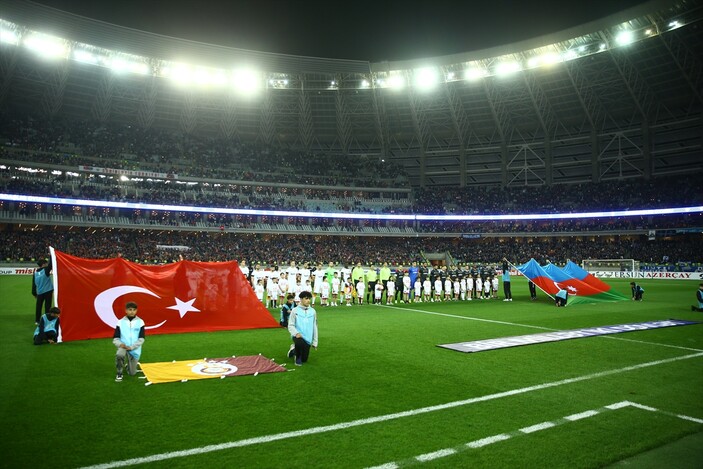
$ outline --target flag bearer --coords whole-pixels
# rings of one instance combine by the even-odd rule
[[[116,360],[117,375],[114,381],[121,382],[123,378],[123,371],[125,367],[125,359],[127,359],[127,368],[130,375],[135,375],[137,371],[137,367],[141,352],[141,347],[145,339],[145,324],[143,320],[137,316],[137,304],[129,301],[126,305],[126,315],[121,319],[118,322],[113,335],[113,344],[117,347]]]

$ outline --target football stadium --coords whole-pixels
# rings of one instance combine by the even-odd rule
[[[0,275],[2,466],[79,468],[150,467],[342,468],[459,467],[696,468],[703,462],[703,8],[699,0],[633,2],[567,28],[542,30],[529,38],[487,47],[462,47],[460,52],[391,60],[335,58],[233,47],[135,28],[27,0],[1,0],[0,5]]]

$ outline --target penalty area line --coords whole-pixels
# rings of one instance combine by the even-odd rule
[[[126,466],[151,463],[171,459],[197,455],[234,448],[254,445],[340,430],[418,415],[519,395],[527,393],[619,374],[674,362],[703,357],[703,353],[697,353],[672,358],[642,363],[621,368],[604,371],[562,380],[545,383],[482,396],[399,412],[330,425],[257,437],[217,444],[129,459],[90,466],[86,466],[82,469],[107,469]]]

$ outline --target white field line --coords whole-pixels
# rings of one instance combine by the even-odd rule
[[[631,407],[653,412],[659,412],[674,417],[703,424],[703,420],[688,416],[662,411],[659,409],[643,405],[628,401],[623,401],[595,409],[589,410],[551,421],[543,422],[508,433],[504,433],[484,438],[470,442],[451,448],[446,448],[432,452],[416,456],[405,460],[387,463],[379,466],[375,466],[367,469],[382,469],[391,468],[395,469],[412,465],[432,461],[444,457],[453,455],[467,450],[480,448],[515,437],[559,426],[571,422],[588,418],[610,411]]]
[[[488,319],[434,312],[411,308],[401,308],[396,306],[380,305],[376,305],[384,308],[395,309],[403,311],[409,311],[432,315],[482,322],[483,322],[529,328],[553,332],[556,331],[561,331],[561,329],[556,329],[540,326],[502,321]],[[699,349],[693,348],[659,343],[632,339],[610,335],[595,336],[596,337],[615,340],[651,345],[697,352],[703,352],[703,349]]]
[[[703,353],[697,353],[672,358],[642,363],[621,368],[604,371],[562,380],[545,383],[467,399],[394,413],[323,426],[251,438],[218,444],[204,446],[178,451],[163,453],[142,457],[110,462],[86,467],[86,469],[104,469],[157,462],[165,460],[202,454],[229,449],[260,444],[340,430],[377,423],[454,408],[523,394],[624,373],[679,361],[703,357]]]

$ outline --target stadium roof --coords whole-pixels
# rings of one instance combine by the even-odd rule
[[[502,46],[410,61],[378,62],[307,57],[251,51],[173,38],[117,26],[19,0],[4,0],[0,19],[11,22],[7,40],[0,41],[0,103],[22,109],[151,127],[166,128],[188,133],[216,134],[244,141],[294,147],[334,155],[367,155],[404,165],[413,185],[532,185],[603,180],[700,171],[703,50],[700,1],[653,1],[571,29]],[[197,70],[179,83],[172,83],[175,62],[189,58],[197,65],[230,68],[237,63],[254,63],[266,78],[258,96],[238,96],[224,81],[199,87]],[[43,43],[30,43],[36,31],[61,38],[67,60],[53,61],[36,57]],[[135,54],[138,73],[121,73],[124,53]],[[77,53],[86,54],[91,60],[78,59]]]
[[[99,2],[87,2],[80,0],[37,0],[41,4],[96,20],[158,34],[201,42],[245,49],[312,57],[339,58],[375,62],[404,60],[453,54],[513,43],[563,30],[609,16],[645,2],[641,0],[592,0],[588,2],[565,2],[561,0],[536,0],[528,2],[512,2],[504,0],[485,2],[442,0],[431,2],[416,0],[403,0],[336,2],[298,0],[211,0],[205,3],[188,0],[151,0],[147,2],[131,0],[103,0]]]

